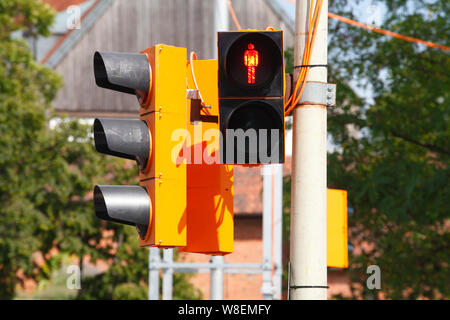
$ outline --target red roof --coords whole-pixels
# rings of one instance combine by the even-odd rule
[[[47,3],[59,12],[62,11],[66,10],[69,6],[74,5],[78,5],[87,1],[88,0],[41,0],[46,3]]]
[[[71,5],[75,5],[80,4],[88,0],[43,0],[59,11],[63,11],[64,10]],[[53,47],[49,50],[45,56],[39,63],[44,64],[50,57],[60,46],[66,39],[71,33],[75,29],[70,29],[61,37]],[[91,11],[99,2],[101,0],[97,0],[88,10],[86,10],[83,14],[80,19],[81,22]]]

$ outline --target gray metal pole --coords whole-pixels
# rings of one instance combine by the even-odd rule
[[[159,300],[159,265],[161,261],[159,248],[151,247],[149,250],[149,281],[148,288],[149,296],[149,300]]]
[[[211,267],[210,278],[210,300],[224,300],[224,291],[223,287],[224,279],[224,256],[212,256],[210,261],[214,267]]]
[[[269,300],[273,299],[272,274],[272,230],[273,204],[272,197],[273,199],[272,180],[273,178],[272,165],[264,165],[262,169],[263,181],[263,281],[261,290],[264,300]]]
[[[223,300],[224,296],[224,291],[223,287],[224,283],[224,256],[211,256],[210,264],[211,263],[216,266],[211,266],[210,271],[210,300]],[[226,0],[214,0],[214,33],[212,39],[212,47],[213,59],[217,58],[217,44],[216,31],[229,31],[229,17]]]
[[[274,172],[274,183],[273,187],[274,191],[274,201],[273,205],[274,215],[274,236],[273,234],[274,242],[274,246],[273,250],[274,254],[273,260],[274,259],[275,268],[273,281],[274,291],[274,299],[281,299],[282,289],[282,274],[283,270],[282,259],[282,222],[283,218],[282,214],[283,202],[283,164],[273,164]]]
[[[173,296],[173,277],[174,269],[170,267],[166,268],[163,268],[162,292],[162,299],[165,300],[172,300]],[[165,263],[169,263],[169,264],[173,263],[173,249],[163,249],[163,262]]]

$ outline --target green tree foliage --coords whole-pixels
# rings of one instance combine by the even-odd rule
[[[328,130],[337,148],[328,155],[328,187],[347,189],[349,203],[354,209],[354,215],[349,218],[349,239],[357,249],[350,257],[350,271],[355,296],[380,298],[379,291],[366,289],[366,268],[372,264],[380,266],[383,296],[389,298],[448,298],[450,294],[448,283],[450,252],[449,218],[450,180],[450,104],[450,59],[449,52],[381,35],[341,23],[330,19],[329,81],[338,83],[337,107],[328,111]],[[450,1],[415,1],[397,0],[393,1],[372,1],[372,5],[379,6],[384,13],[382,27],[395,32],[449,46]],[[330,1],[330,11],[352,18],[352,8],[347,1]],[[359,98],[348,85],[351,81],[374,99]]]
[[[38,30],[44,34],[48,33],[48,27],[52,20],[52,14],[42,14],[42,10],[32,10],[43,6],[27,1],[1,1],[0,6],[0,154],[0,289],[1,298],[12,297],[17,279],[16,274],[19,268],[29,274],[33,272],[33,265],[30,260],[31,253],[38,249],[41,243],[36,225],[45,230],[51,227],[48,215],[38,207],[42,205],[45,194],[57,190],[51,168],[54,160],[58,164],[55,168],[57,173],[64,164],[43,151],[54,147],[61,142],[58,136],[50,133],[47,127],[45,112],[50,106],[50,102],[54,97],[61,81],[54,73],[35,63],[27,45],[24,41],[11,38],[11,32],[32,28]]]
[[[363,285],[363,295],[374,295],[365,287],[366,269],[369,264],[379,264],[382,274],[382,292],[388,298],[448,298],[450,294],[448,283],[450,252],[448,245],[450,238],[448,225],[450,190],[450,76],[450,57],[449,52],[393,38],[345,25],[334,23],[332,42],[339,46],[330,46],[331,56],[338,69],[335,74],[342,79],[354,79],[359,86],[373,92],[373,101],[366,101],[362,104],[340,95],[339,107],[329,112],[329,127],[335,142],[343,148],[328,156],[329,187],[339,187],[349,190],[349,201],[355,211],[350,220],[350,240],[364,249],[352,256],[351,269],[353,280]],[[446,1],[398,1],[373,1],[373,5],[386,9],[383,19],[383,28],[402,34],[450,46],[449,37],[450,2]],[[343,1],[334,1],[336,10],[342,9],[344,15],[349,16],[348,8]],[[358,132],[356,138],[351,129]]]
[[[148,260],[149,254],[148,250],[144,248],[138,249],[139,245],[138,238],[134,229],[125,227],[123,231],[120,233],[117,251],[114,256],[112,266],[104,273],[91,277],[85,277],[82,281],[82,288],[78,294],[78,299],[93,299],[97,298],[106,299],[148,299]],[[175,273],[173,281],[173,299],[200,299],[201,295],[200,291],[196,289],[187,281],[188,277],[184,274],[179,274]]]
[[[87,257],[92,261],[99,259],[112,264],[104,279],[91,298],[145,298],[143,287],[147,279],[147,250],[139,248],[135,230],[117,224],[102,222],[93,215],[92,196],[93,185],[97,183],[126,184],[136,184],[138,173],[136,166],[122,160],[101,155],[94,150],[90,128],[76,120],[71,120],[58,116],[59,121],[55,122],[51,103],[62,83],[61,78],[54,72],[35,62],[26,42],[15,34],[22,32],[33,36],[48,35],[55,12],[46,4],[37,0],[1,0],[0,6],[0,299],[14,298],[16,287],[27,277],[38,281],[50,277],[54,268],[50,252],[55,247],[61,254],[74,254],[79,257]],[[192,290],[183,277],[179,283],[183,293],[189,295]],[[44,259],[38,265],[32,255],[39,251]],[[83,297],[83,289],[78,296]]]

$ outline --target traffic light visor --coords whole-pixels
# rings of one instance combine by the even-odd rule
[[[94,203],[95,213],[98,218],[103,220],[134,226],[136,226],[141,237],[144,237],[149,225],[151,222],[151,201],[145,188],[138,186],[113,186],[97,185],[94,189]]]
[[[98,152],[105,154],[116,156],[137,161],[141,169],[144,169],[151,155],[151,139],[150,132],[145,122],[145,121],[134,119],[95,119],[94,124],[94,136],[95,146]]]
[[[123,53],[111,52],[101,52],[97,51],[94,55],[94,72],[96,84],[100,87],[134,95],[138,91],[148,93],[150,89],[151,75],[149,64],[146,54]]]

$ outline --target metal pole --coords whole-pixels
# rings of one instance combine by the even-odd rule
[[[274,240],[273,244],[274,262],[275,266],[273,282],[274,292],[274,299],[281,299],[282,287],[282,274],[283,270],[282,259],[282,218],[283,196],[283,164],[273,164],[274,173],[273,186],[274,196],[273,211],[274,217],[273,221],[274,225],[274,234],[273,236]]]
[[[220,31],[229,31],[229,17],[226,0],[214,0],[214,30],[212,48],[212,58],[215,59],[217,58],[217,41],[215,32]]]
[[[327,133],[327,115],[326,106],[318,105],[303,105],[294,109],[293,116],[293,144],[292,167],[290,260],[291,264],[290,287],[290,299],[327,299],[326,220],[326,177]],[[294,65],[301,65],[307,36],[309,12],[314,9],[309,7],[310,0],[296,0],[296,7]],[[319,20],[318,27],[310,64],[315,65],[327,65],[327,23],[328,1],[324,0]],[[327,67],[315,67],[310,69],[307,81],[327,82]],[[293,78],[298,79],[300,68],[297,68]]]
[[[172,300],[173,288],[173,276],[174,270],[172,267],[168,267],[163,269],[162,291],[162,299],[165,300]],[[173,249],[163,249],[163,262],[165,263],[169,263],[169,264],[173,263]]]
[[[158,300],[159,298],[159,266],[161,258],[160,257],[160,253],[159,248],[153,247],[152,246],[149,250],[149,281],[148,288],[149,296],[149,300]]]
[[[210,300],[223,300],[224,296],[224,256],[211,256],[210,263],[212,264],[210,270]],[[214,0],[214,33],[212,39],[212,47],[213,59],[217,59],[217,44],[216,31],[229,31],[229,18],[226,0]]]
[[[273,299],[272,274],[271,275],[272,269],[272,212],[273,206],[272,199],[273,195],[272,190],[272,165],[264,165],[262,169],[263,181],[263,265],[263,281],[261,290],[264,300],[269,300]]]
[[[224,267],[223,269],[224,261],[224,256],[211,256],[211,262],[215,267],[211,267],[210,278],[210,300],[223,300],[224,296],[223,284],[224,280]]]

